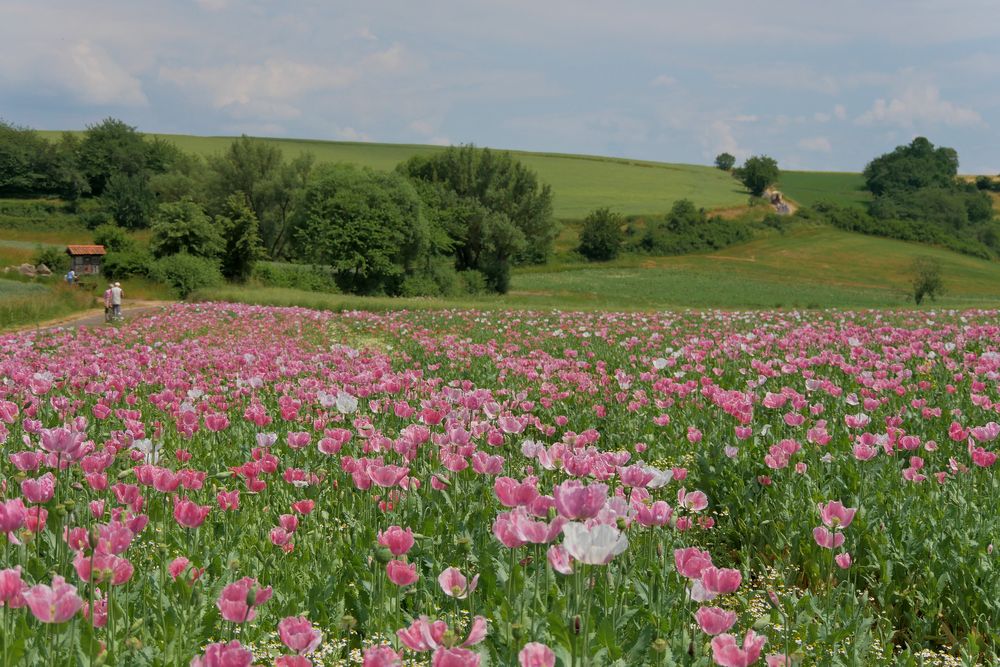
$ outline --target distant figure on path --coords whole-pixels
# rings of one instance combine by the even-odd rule
[[[112,321],[112,294],[113,284],[109,283],[104,295],[105,319],[106,323]]]
[[[74,270],[71,268],[68,272],[65,277],[66,282],[71,286],[74,284],[76,275]]]
[[[121,319],[121,311],[122,301],[124,294],[119,282],[115,282],[111,288],[111,303],[114,319]]]

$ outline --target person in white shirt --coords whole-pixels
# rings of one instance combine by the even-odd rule
[[[114,319],[121,319],[121,309],[124,293],[119,282],[115,282],[111,290],[111,303]]]

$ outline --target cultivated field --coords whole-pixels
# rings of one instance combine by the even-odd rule
[[[7,447],[0,472],[8,481],[0,508],[0,532],[7,534],[0,583],[2,664],[224,665],[232,664],[347,665],[418,665],[531,665],[740,665],[757,664],[866,665],[997,664],[1000,582],[995,546],[1000,527],[996,452],[1000,329],[995,312],[642,313],[442,312],[342,313],[194,303],[112,329],[60,330],[0,337],[0,431]]]

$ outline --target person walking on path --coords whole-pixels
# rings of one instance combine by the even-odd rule
[[[105,322],[110,322],[112,319],[112,294],[113,284],[109,282],[108,287],[104,293]]]
[[[114,319],[121,319],[121,309],[124,293],[119,282],[115,282],[111,289],[111,302]]]

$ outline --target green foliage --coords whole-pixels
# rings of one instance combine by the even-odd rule
[[[222,274],[228,279],[242,282],[249,278],[257,261],[266,255],[260,238],[258,221],[252,209],[247,205],[244,197],[237,194],[228,198],[225,211],[214,220],[221,232],[224,244],[222,252]]]
[[[148,251],[133,248],[114,251],[109,251],[104,257],[102,263],[102,275],[111,280],[120,280],[137,276],[148,276],[153,272],[154,260]]]
[[[706,250],[719,249],[737,243],[747,241],[752,237],[749,227],[743,222],[726,220],[716,217],[709,219],[703,209],[697,209],[690,200],[682,199],[675,203],[663,220],[647,219],[645,232],[638,240],[638,249],[654,255],[675,255]]]
[[[266,287],[295,289],[316,292],[325,292],[334,293],[339,291],[332,273],[328,268],[315,265],[292,264],[272,262],[259,262],[254,265],[251,278],[255,281]]]
[[[108,118],[100,123],[88,127],[77,151],[79,166],[89,185],[90,190],[94,196],[101,196],[114,174],[138,175],[146,171],[149,164],[150,151],[142,136],[134,127],[114,118]]]
[[[32,283],[22,283],[0,278],[0,330],[28,324],[36,324],[71,314],[93,306],[93,297],[84,290],[69,286],[61,282],[48,287]]]
[[[430,226],[422,213],[420,200],[411,184],[398,174],[388,174],[346,165],[323,167],[306,189],[298,220],[295,239],[300,255],[310,261],[331,266],[340,287],[349,293],[399,295],[404,278],[415,273],[434,251]]]
[[[105,209],[119,226],[129,229],[140,229],[148,227],[156,206],[155,196],[149,186],[149,180],[145,173],[135,173],[115,172],[108,179],[101,199]]]
[[[933,144],[924,137],[916,137],[909,145],[899,146],[891,152],[877,157],[866,166],[863,173],[867,187],[875,196],[890,195],[915,191],[925,188],[948,188],[952,186],[958,169],[958,155],[954,149],[945,147],[935,148]]]
[[[723,152],[716,156],[714,163],[717,168],[724,171],[729,171],[734,167],[736,160],[735,156],[727,152]]]
[[[223,278],[216,260],[184,253],[180,253],[160,258],[153,264],[149,275],[156,280],[166,283],[174,289],[180,298],[185,299],[196,290],[215,287],[223,284]]]
[[[161,205],[152,229],[153,233],[150,243],[150,252],[157,258],[184,253],[197,257],[217,259],[224,249],[224,240],[216,224],[205,214],[200,205],[191,200]]]
[[[450,148],[433,156],[412,158],[398,167],[400,171],[413,179],[442,185],[460,198],[474,201],[494,215],[506,217],[523,236],[526,242],[517,255],[509,258],[497,258],[496,262],[544,263],[550,256],[559,227],[552,214],[552,194],[550,186],[539,183],[536,173],[517,160],[508,152],[497,152],[466,145]]]
[[[748,157],[741,168],[734,170],[734,175],[750,192],[752,196],[759,197],[772,185],[778,182],[780,174],[777,161],[766,155]]]
[[[986,223],[968,232],[961,234],[934,221],[918,218],[879,218],[855,207],[844,207],[819,202],[813,209],[803,208],[796,213],[796,217],[824,222],[840,229],[872,235],[943,246],[961,253],[985,259],[993,259],[1000,250],[1000,239],[995,231],[996,223]],[[885,215],[898,215],[897,208],[890,212],[879,210]]]
[[[311,154],[305,153],[286,163],[280,150],[274,144],[243,135],[231,143],[224,154],[208,158],[209,178],[207,184],[207,197],[210,212],[221,213],[226,208],[229,197],[240,192],[258,220],[263,243],[272,259],[285,255],[292,235],[292,219],[295,207],[312,173],[314,160]]]
[[[70,259],[64,248],[57,246],[43,246],[39,245],[33,257],[32,262],[35,266],[44,264],[56,275],[60,275],[66,273],[69,269],[71,264]]]
[[[60,156],[53,146],[31,129],[16,126],[0,121],[0,196],[29,196],[41,194],[54,194],[60,192],[59,171]]]
[[[622,216],[612,212],[607,207],[596,210],[585,218],[579,237],[580,241],[578,251],[586,258],[593,261],[607,261],[617,258],[624,240],[624,234],[622,230],[623,220]]]
[[[943,290],[943,283],[941,265],[936,259],[922,256],[915,258],[911,266],[911,282],[913,298],[916,304],[920,305],[925,297],[936,298]]]
[[[134,241],[124,229],[112,224],[104,224],[94,229],[94,244],[103,245],[108,252],[126,252],[133,251],[136,245]]]

